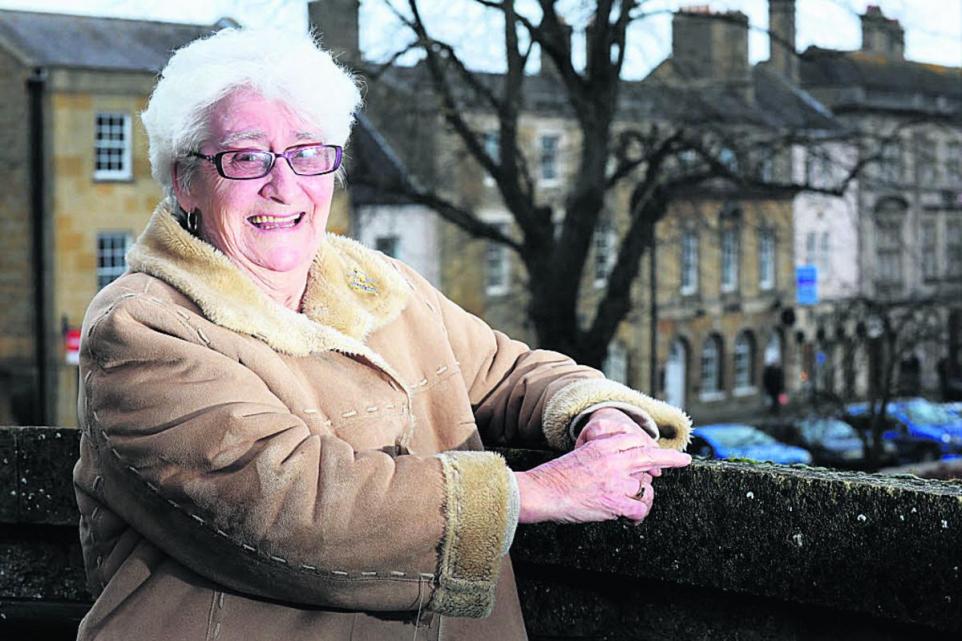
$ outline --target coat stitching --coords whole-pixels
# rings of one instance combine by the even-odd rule
[[[123,466],[130,471],[152,491],[160,495],[159,489],[152,483],[144,478],[142,472],[132,465],[129,465],[116,448],[112,446],[109,436],[100,424],[99,417],[92,411],[94,422],[91,428],[96,428],[111,452]],[[166,502],[176,510],[188,516],[205,527],[210,529],[234,543],[239,545],[246,551],[257,554],[257,549],[249,544],[238,541],[221,529],[213,527],[198,515],[189,512],[176,502],[167,497]],[[330,574],[336,577],[350,577],[351,573],[341,570],[329,570]],[[268,555],[267,558],[276,562],[291,565],[285,558],[274,555]],[[399,571],[390,571],[390,576],[394,578],[407,578],[407,573]],[[95,493],[103,482],[103,477],[98,475],[94,480],[93,486]],[[365,577],[377,576],[377,571],[361,571],[358,576]],[[317,567],[301,563],[300,568],[316,572],[320,572]],[[137,292],[120,296],[117,300],[141,296]],[[88,371],[85,377],[85,384],[89,381],[92,371]],[[356,410],[344,413],[352,416],[357,414]],[[98,567],[103,557],[98,557]],[[165,306],[164,311],[170,312]],[[403,409],[407,409],[406,402]],[[95,323],[91,328],[92,333]],[[116,302],[110,309],[116,306]],[[102,317],[107,315],[107,311]],[[332,422],[328,420],[328,425]]]

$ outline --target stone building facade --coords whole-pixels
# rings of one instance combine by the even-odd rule
[[[946,359],[953,378],[962,377],[959,355],[962,314],[958,301],[962,290],[962,68],[918,63],[904,58],[904,30],[898,21],[886,17],[877,6],[870,5],[861,17],[862,47],[855,51],[838,51],[811,47],[799,55],[799,83],[833,111],[841,122],[858,137],[861,160],[867,163],[854,195],[857,223],[858,286],[855,295],[883,306],[928,309],[940,316],[946,331],[935,340],[922,341],[901,359],[897,393],[937,393],[939,388],[938,363]],[[823,331],[813,341],[814,350],[836,354],[836,371],[843,354],[852,354],[854,323],[822,309],[812,315]],[[876,382],[869,377],[854,381],[854,372],[825,382],[843,395],[853,387],[865,394]],[[878,370],[881,346],[869,336],[867,353],[855,355],[862,372]],[[851,246],[839,243],[836,251],[847,252]]]

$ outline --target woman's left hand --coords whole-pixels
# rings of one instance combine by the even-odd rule
[[[651,447],[659,447],[657,441],[633,419],[623,412],[615,408],[608,407],[600,409],[592,413],[577,439],[574,448],[579,448],[593,440],[606,438],[619,434],[637,434],[648,441]],[[649,479],[649,486],[644,494],[651,496],[650,477],[661,477],[661,468],[654,468],[645,474]]]
[[[575,445],[575,450],[593,440],[603,439],[620,434],[637,434],[653,448],[659,448],[657,440],[653,437],[632,418],[618,409],[609,407],[600,409],[592,413],[577,439]],[[653,478],[660,477],[662,473],[661,467],[654,467],[646,472],[641,472],[631,475],[640,482],[640,489],[635,498],[646,505],[650,514],[654,498],[654,490],[652,484]]]

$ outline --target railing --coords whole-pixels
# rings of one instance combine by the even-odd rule
[[[613,523],[578,526],[548,525],[520,527],[512,552],[531,639],[960,639],[962,620],[962,484],[905,477],[886,477],[811,468],[696,461],[689,469],[671,471],[655,482],[655,510],[641,526]],[[0,638],[10,638],[9,631],[46,631],[42,638],[70,638],[88,604],[76,531],[77,519],[70,477],[78,446],[78,433],[68,428],[0,427]],[[511,465],[522,470],[551,456],[540,451],[502,450]]]

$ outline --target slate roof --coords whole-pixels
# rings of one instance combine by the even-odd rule
[[[843,51],[819,48],[812,46],[801,54],[800,75],[803,86],[813,88],[838,88],[843,89],[862,88],[868,96],[874,95],[887,97],[920,95],[930,98],[941,97],[962,106],[962,68],[942,66],[892,58],[864,51]]]
[[[646,117],[696,125],[742,125],[774,130],[838,131],[842,126],[830,109],[806,92],[763,64],[752,66],[748,83],[740,84],[726,81],[692,82],[684,80],[664,80],[660,78],[673,78],[672,59],[668,58],[643,81],[623,84],[622,110],[638,117]]]
[[[408,204],[412,201],[399,194],[408,173],[403,163],[391,146],[363,113],[359,113],[352,133],[345,163],[347,183],[354,205],[385,205]]]
[[[830,109],[801,88],[789,82],[763,64],[752,67],[751,77],[754,99],[746,101],[736,86],[721,82],[696,84],[663,82],[650,75],[642,81],[624,81],[620,91],[618,120],[653,119],[698,123],[738,124],[780,129],[836,130],[841,126]],[[559,80],[549,74],[537,74],[525,77],[523,91],[524,111],[574,117],[564,89]],[[413,93],[431,87],[425,64],[412,67],[394,67],[384,74],[383,81],[390,83],[397,89]],[[495,73],[476,73],[477,77],[499,95],[503,76]],[[455,82],[454,88],[465,104],[476,102],[475,96],[463,82]],[[661,64],[672,65],[670,57]],[[480,111],[486,106],[477,102]]]
[[[220,25],[230,23],[223,21],[217,25],[200,25],[23,11],[0,10],[0,45],[26,65],[159,73],[173,51],[194,39],[218,29]]]

